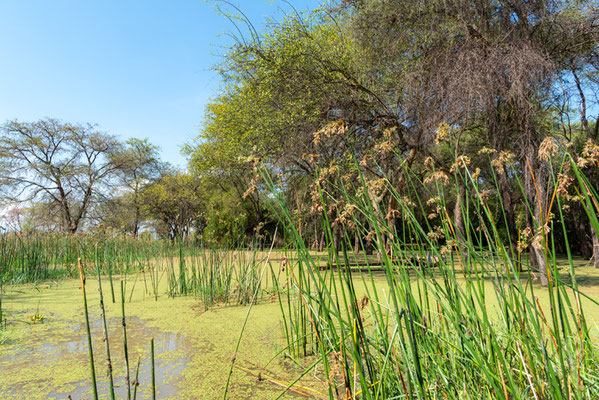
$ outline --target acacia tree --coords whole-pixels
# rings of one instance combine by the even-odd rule
[[[182,238],[189,234],[194,223],[203,216],[202,212],[206,203],[205,197],[201,187],[201,182],[193,176],[183,173],[176,173],[162,177],[159,181],[144,187],[142,198],[148,214],[162,225],[158,227],[158,232],[162,230],[165,235],[171,239]]]
[[[110,186],[111,175],[120,166],[113,156],[119,151],[120,143],[116,138],[98,130],[94,124],[68,124],[55,119],[44,119],[36,122],[24,123],[13,121],[8,122],[1,127],[0,146],[0,175],[3,199],[13,202],[33,203],[40,201],[54,205],[59,211],[62,230],[71,233],[77,232],[91,205],[106,192],[106,188]]]
[[[130,210],[127,214],[131,216],[129,225],[131,232],[134,236],[138,236],[142,215],[143,202],[141,197],[143,188],[158,179],[170,169],[168,165],[160,161],[158,153],[159,148],[151,144],[148,139],[141,139],[133,138],[126,141],[120,152],[114,156],[120,166],[116,171],[117,181],[125,193],[119,197],[117,204]]]
[[[570,2],[555,0],[543,0],[524,2],[478,0],[430,1],[425,2],[350,0],[342,3],[350,12],[355,37],[363,50],[373,57],[366,57],[383,76],[399,76],[398,88],[410,88],[404,91],[407,105],[421,129],[428,130],[430,138],[438,122],[444,122],[456,132],[455,151],[461,153],[459,137],[465,130],[478,131],[494,151],[496,162],[503,150],[515,153],[527,200],[530,207],[528,222],[531,229],[541,235],[548,229],[548,164],[538,157],[543,138],[555,134],[546,122],[555,105],[556,83],[562,75],[572,73],[572,59],[578,60],[577,68],[585,69],[598,44],[597,5],[592,1]],[[504,167],[494,162],[510,239],[513,246],[516,241],[514,204]],[[540,270],[542,284],[547,284],[544,251],[539,246],[531,247],[531,261]],[[456,226],[460,231],[460,203],[464,202],[461,188],[454,215]],[[429,153],[436,148],[430,140],[422,149]]]
[[[310,197],[295,184],[317,172],[336,170],[349,175],[352,171],[346,160],[358,159],[368,179],[384,178],[402,193],[411,189],[402,187],[406,169],[416,170],[422,179],[428,174],[425,161],[431,158],[437,169],[455,177],[457,190],[448,192],[458,239],[463,246],[473,226],[465,226],[471,187],[461,170],[452,167],[461,154],[472,160],[469,168],[481,167],[480,180],[496,190],[497,220],[504,225],[513,256],[517,260],[518,214],[527,215],[527,225],[539,237],[546,234],[549,213],[547,195],[551,193],[551,163],[538,155],[545,138],[557,136],[558,104],[573,93],[557,91],[560,79],[569,74],[590,82],[597,76],[585,73],[597,60],[597,5],[590,1],[572,2],[544,0],[526,2],[451,0],[411,1],[350,0],[329,2],[334,8],[286,17],[281,23],[269,25],[266,32],[238,42],[220,67],[226,84],[225,93],[209,105],[207,122],[197,143],[189,148],[195,172],[201,176],[232,170],[251,184],[251,175],[238,155],[261,157],[272,170],[283,174],[287,196],[301,213]],[[395,228],[396,200],[384,189],[373,198],[372,208],[382,217],[389,216],[389,226]],[[537,241],[530,258],[546,284],[544,251]],[[590,127],[583,111],[585,90],[580,91],[582,126]],[[476,154],[485,146],[492,156]]]
[[[188,147],[193,171],[199,175],[216,174],[233,180],[250,201],[259,198],[255,192],[246,192],[252,177],[242,159],[257,156],[271,169],[285,176],[287,198],[296,205],[301,215],[310,207],[302,207],[309,198],[308,186],[316,171],[336,165],[343,169],[352,163],[352,154],[378,156],[372,151],[379,139],[390,133],[398,143],[402,141],[404,129],[399,115],[390,106],[394,101],[379,96],[377,80],[365,74],[350,41],[345,37],[342,27],[324,11],[316,11],[306,16],[289,16],[280,24],[275,25],[261,36],[241,41],[232,48],[221,70],[227,84],[225,93],[208,106],[206,123],[196,143]],[[400,175],[397,160],[383,153],[383,171],[394,181]],[[301,220],[318,223],[319,219],[307,215]],[[381,175],[380,168],[371,168],[371,175]]]

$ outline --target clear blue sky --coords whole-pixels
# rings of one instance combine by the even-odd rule
[[[185,167],[185,159],[179,154],[180,146],[195,136],[202,122],[205,104],[218,93],[219,78],[211,68],[223,53],[223,47],[233,41],[224,32],[233,30],[233,25],[214,11],[214,3],[197,0],[150,1],[146,0],[0,0],[0,123],[9,120],[32,121],[49,116],[71,122],[89,122],[98,124],[105,131],[125,138],[130,137],[148,138],[162,149],[163,159],[181,167]],[[233,1],[259,28],[268,16],[281,16],[280,9],[291,10],[283,1],[253,0]],[[318,7],[320,0],[290,0],[298,10]]]

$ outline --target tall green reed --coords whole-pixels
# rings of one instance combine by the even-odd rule
[[[94,260],[102,265],[102,273],[112,277],[115,273],[122,274],[137,272],[139,261],[153,259],[159,254],[168,253],[173,254],[178,251],[169,240],[157,240],[140,237],[136,238],[125,235],[111,235],[100,233],[81,233],[75,235],[57,232],[5,232],[0,234],[0,281],[8,283],[18,283],[33,282],[70,276],[76,274],[77,259]],[[189,241],[182,241],[184,249],[192,245]],[[115,302],[114,291],[114,285],[110,285],[113,302]],[[139,260],[135,264],[130,260]]]
[[[156,398],[156,390],[155,371],[155,367],[154,346],[154,338],[152,338],[151,341],[151,381],[152,395],[152,399],[155,400]]]
[[[597,303],[578,289],[571,255],[567,254],[568,280],[560,276],[552,229],[540,242],[547,257],[550,287],[539,287],[534,278],[538,274],[529,264],[524,271],[520,255],[516,258],[500,232],[492,209],[479,182],[467,168],[458,168],[455,174],[456,187],[426,187],[414,171],[404,170],[406,185],[400,190],[384,180],[400,220],[385,218],[386,203],[373,201],[372,187],[356,164],[360,184],[353,186],[340,179],[331,187],[318,189],[331,269],[321,270],[310,253],[293,217],[275,184],[267,174],[262,174],[276,201],[274,211],[294,241],[297,253],[294,273],[287,276],[286,291],[279,299],[289,351],[294,356],[315,353],[329,383],[329,397],[350,399],[409,398],[524,398],[589,399],[599,397],[599,360],[582,307],[581,297]],[[582,193],[590,220],[597,224],[598,196],[572,160],[566,160],[578,181],[577,190]],[[464,232],[460,231],[446,210],[449,190],[458,191],[458,185],[465,185],[464,199],[459,206],[464,217]],[[358,249],[369,272],[360,274],[351,267],[357,246],[349,239],[352,231],[358,231]],[[351,204],[352,214],[344,216],[345,222],[327,208],[327,204]],[[382,278],[369,265],[368,247],[375,247]],[[431,200],[438,213],[432,220],[417,217],[427,213]],[[563,214],[559,212],[556,218],[567,236]]]
[[[234,248],[208,247],[199,246],[197,247],[189,247],[184,253],[181,249],[177,258],[172,253],[160,263],[158,268],[163,268],[167,277],[167,294],[172,297],[190,295],[198,297],[203,302],[205,310],[217,304],[248,304],[252,299],[254,292],[259,288],[267,290],[265,283],[260,281],[258,265],[265,260],[259,258],[258,246],[252,246],[249,250],[241,247]]]
[[[4,293],[3,290],[3,286],[0,282],[0,332],[4,327],[4,319],[2,305],[3,297]]]
[[[131,397],[131,384],[130,377],[129,360],[129,356],[127,338],[126,320],[125,313],[125,292],[124,283],[122,280],[120,285],[121,289],[121,310],[122,318],[121,322],[123,330],[123,343],[125,363],[126,372],[125,379],[127,387],[127,399],[129,400]]]
[[[110,350],[108,330],[106,319],[106,313],[104,305],[104,300],[102,286],[102,280],[98,263],[96,261],[96,267],[98,283],[98,287],[100,307],[101,316],[103,331],[103,338],[105,346],[106,354],[107,369],[107,373],[109,380],[110,396],[111,400],[115,399],[114,385],[113,374],[113,368]]]
[[[97,385],[95,371],[95,367],[91,334],[86,294],[85,285],[86,282],[84,269],[80,259],[78,259],[78,266],[82,293],[85,318],[86,329],[88,345],[90,366],[91,375],[92,387],[94,398],[96,400],[98,399]]]

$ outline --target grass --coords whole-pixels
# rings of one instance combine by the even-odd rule
[[[277,201],[275,210],[288,233],[294,237],[298,261],[294,273],[288,276],[288,295],[280,298],[289,353],[294,356],[312,354],[318,358],[327,381],[329,398],[362,399],[397,398],[418,399],[441,398],[447,399],[518,398],[592,399],[599,397],[599,359],[593,330],[588,323],[582,299],[597,305],[597,301],[579,289],[572,257],[567,255],[567,274],[560,273],[551,230],[541,241],[548,264],[549,286],[543,289],[535,284],[537,272],[529,266],[523,270],[521,258],[513,259],[499,232],[488,204],[480,195],[479,181],[473,179],[466,169],[455,174],[467,187],[467,199],[462,203],[466,236],[459,236],[453,220],[442,214],[436,227],[418,218],[416,211],[425,207],[422,193],[414,189],[418,176],[407,171],[407,191],[399,193],[386,182],[400,215],[401,232],[373,206],[365,178],[361,176],[361,185],[353,187],[340,179],[328,187],[319,189],[331,263],[337,269],[322,271],[316,264],[279,189],[266,173],[263,177]],[[358,230],[360,239],[371,235],[384,272],[386,291],[381,292],[372,272],[358,276],[349,266],[355,250],[349,236],[350,230]],[[330,221],[327,207],[351,204],[354,211],[343,229],[339,252],[334,247],[337,221]],[[570,166],[578,178],[590,220],[596,217],[598,199],[572,161]],[[446,209],[444,188],[437,186],[438,193],[430,193],[430,198],[439,198],[439,209]],[[361,280],[367,293],[359,295],[355,283]],[[360,249],[365,254],[368,243],[362,239]],[[441,244],[430,232],[440,231]],[[456,244],[449,252],[443,242]],[[542,305],[538,297],[547,297],[547,304]],[[414,251],[425,257],[414,258]],[[559,197],[555,206],[561,207]]]
[[[273,194],[273,208],[293,247],[271,253],[259,251],[258,247],[229,249],[194,246],[183,243],[128,243],[120,251],[113,241],[82,243],[80,250],[96,269],[99,285],[110,285],[113,302],[104,304],[101,292],[93,299],[94,309],[103,315],[120,306],[124,361],[118,367],[129,385],[129,343],[125,320],[125,308],[145,321],[198,340],[189,371],[183,372],[185,397],[226,398],[268,393],[274,398],[290,395],[334,399],[545,399],[590,399],[599,398],[598,304],[597,272],[568,255],[557,256],[552,229],[539,240],[548,264],[549,287],[538,285],[538,274],[523,253],[513,256],[495,222],[496,216],[481,194],[480,183],[463,168],[454,177],[467,187],[463,203],[464,235],[459,234],[454,220],[442,213],[433,221],[417,217],[426,209],[427,199],[437,199],[439,209],[447,209],[444,193],[449,189],[439,185],[423,193],[418,176],[407,171],[407,185],[401,194],[386,181],[400,216],[393,222],[383,216],[386,204],[371,201],[368,182],[362,175],[356,186],[339,179],[317,190],[323,207],[322,220],[328,245],[324,254],[314,255],[297,229],[297,221],[267,173],[263,177]],[[31,247],[23,246],[22,238],[6,238],[8,282],[36,281],[67,264],[47,259],[49,246],[40,245],[42,239],[33,238]],[[45,294],[35,295],[36,286],[28,287],[29,301],[24,303],[12,286],[2,305],[12,325],[19,305],[57,302]],[[597,223],[599,196],[572,162],[571,167],[591,223]],[[84,284],[82,284],[92,378],[95,385],[93,342]],[[160,390],[152,338],[150,368],[152,397]],[[567,238],[559,197],[555,197],[554,225]],[[334,204],[353,206],[343,222],[327,208]],[[114,282],[121,285],[120,303],[115,305]],[[102,320],[108,353],[109,320]],[[211,359],[202,358],[207,351],[200,346],[211,346]],[[139,362],[132,394],[137,395]],[[108,310],[97,310],[96,301]],[[357,231],[358,249],[353,239]]]

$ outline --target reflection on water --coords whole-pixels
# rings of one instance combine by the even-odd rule
[[[86,329],[84,324],[77,324],[57,333],[45,334],[43,338],[31,338],[21,345],[16,352],[0,354],[0,370],[4,373],[17,375],[21,369],[44,369],[44,377],[53,376],[49,379],[37,380],[35,376],[30,376],[30,383],[40,388],[49,388],[43,397],[51,399],[88,399],[93,397],[89,369],[89,359]],[[155,366],[156,388],[160,398],[175,398],[178,391],[177,383],[184,369],[190,361],[193,348],[192,343],[180,334],[164,332],[145,325],[141,319],[134,317],[127,317],[127,338],[129,351],[130,379],[134,381],[138,359],[140,360],[137,399],[151,398],[151,378],[150,339],[154,337],[155,347]],[[112,318],[107,320],[116,398],[127,398],[121,318]],[[91,321],[92,338],[98,389],[101,398],[107,398],[109,390],[106,355],[101,319]],[[8,388],[0,388],[0,398],[28,398],[29,387],[15,385]],[[73,374],[73,380],[65,379],[65,374],[69,374],[69,365],[80,374]],[[60,364],[59,377],[47,371]],[[81,379],[81,369],[86,370],[85,379]],[[45,343],[40,346],[35,343]],[[66,369],[62,368],[66,362]]]

